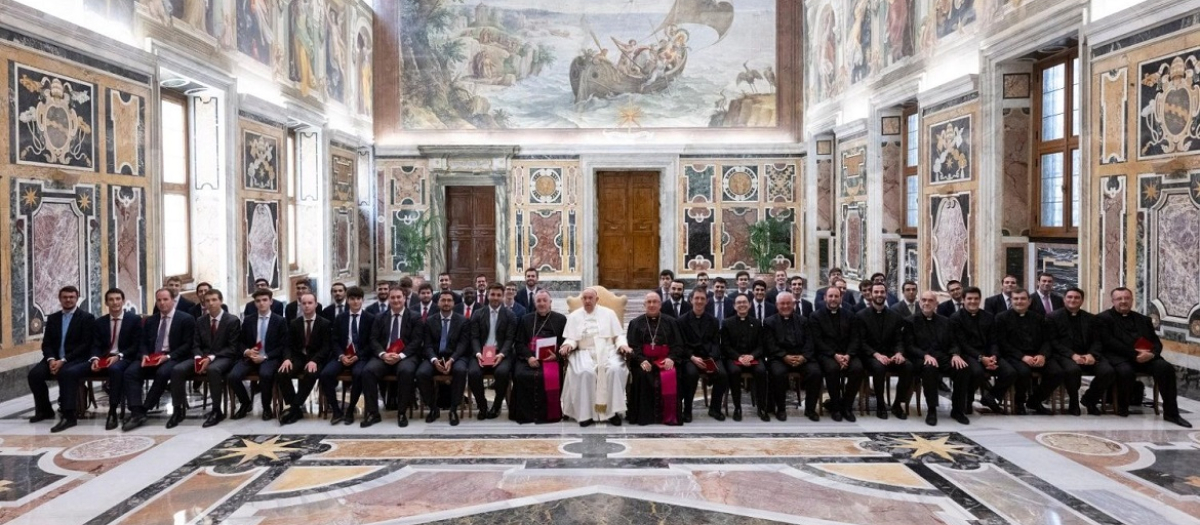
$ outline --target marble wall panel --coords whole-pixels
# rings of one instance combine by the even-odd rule
[[[331,200],[341,202],[355,202],[355,178],[357,170],[356,160],[352,155],[333,153],[330,159],[332,187]]]
[[[904,281],[911,281],[920,283],[919,276],[920,271],[919,266],[919,244],[915,241],[906,241],[902,243],[904,262],[904,274],[903,272]]]
[[[899,140],[883,142],[881,150],[883,199],[882,204],[883,209],[882,228],[885,233],[895,233],[899,232],[903,219],[904,208],[903,203],[905,197],[903,193],[902,156],[901,144]]]
[[[1100,151],[1099,160],[1101,165],[1126,162],[1127,158],[1128,134],[1127,130],[1128,116],[1128,68],[1122,68],[1102,72],[1099,76],[1099,95],[1100,113],[1098,134]]]
[[[900,263],[900,241],[884,241],[884,257],[886,281],[889,289],[896,290],[900,288],[900,278],[902,269]]]
[[[1003,124],[1004,128],[1002,169],[1004,175],[1003,186],[1002,231],[1004,235],[1015,236],[1027,235],[1030,227],[1029,193],[1031,176],[1030,169],[1030,156],[1031,120],[1029,108],[1005,108],[1003,112]]]
[[[971,249],[972,251],[970,230],[972,205],[970,192],[942,195],[930,195],[929,203],[931,231],[929,288],[936,291],[945,291],[947,281],[958,280],[968,287],[972,283],[970,271]]]
[[[716,167],[711,164],[687,164],[683,166],[684,176],[682,182],[686,203],[715,202],[713,187]]]
[[[564,244],[563,231],[563,215],[561,211],[540,210],[529,213],[529,229],[528,233],[529,253],[529,262],[528,267],[535,268],[542,272],[554,274],[563,270],[563,248]]]
[[[389,178],[387,187],[390,188],[390,204],[394,206],[415,205],[426,205],[428,178],[426,169],[422,166],[398,166],[390,169]]]
[[[512,231],[509,260],[510,273],[517,276],[527,268],[537,268],[543,276],[577,278],[581,273],[579,262],[578,201],[581,178],[578,161],[573,159],[558,160],[529,160],[513,161],[509,180],[512,208]]]
[[[272,289],[283,288],[282,275],[282,254],[280,201],[274,200],[262,200],[248,199],[244,201],[243,229],[245,254],[243,270],[245,290],[253,290],[255,280],[262,279],[269,281]]]
[[[1005,275],[1012,275],[1017,278],[1018,283],[1026,282],[1025,278],[1026,272],[1026,244],[1019,245],[1006,245],[1004,248],[1004,271]],[[986,284],[981,287],[985,292],[985,295],[991,295],[991,285]]]
[[[146,130],[145,109],[145,98],[106,87],[107,114],[106,123],[106,164],[108,173],[141,176],[145,174],[145,146],[143,139]]]
[[[332,215],[332,252],[333,274],[335,279],[345,279],[354,277],[355,272],[351,250],[356,241],[354,224],[357,212],[348,206],[334,208]]]
[[[765,164],[763,172],[767,188],[766,201],[773,203],[793,204],[796,200],[796,164],[788,163],[780,163],[776,164]]]
[[[1200,77],[1200,48],[1195,48],[1143,62],[1138,65],[1139,79],[1138,106],[1139,110],[1138,143],[1138,158],[1152,158],[1168,155],[1200,151],[1200,95],[1197,81]]]
[[[110,209],[108,221],[108,247],[110,262],[108,269],[109,286],[123,289],[126,299],[126,308],[145,313],[146,281],[147,272],[146,255],[147,248],[146,237],[146,199],[141,187],[110,186]]]
[[[715,265],[715,256],[713,245],[716,213],[712,208],[688,208],[685,213],[684,230],[684,237],[686,244],[686,248],[683,252],[682,266],[696,272],[711,270]]]
[[[1031,75],[1026,73],[1019,73],[1015,74],[1003,74],[1003,99],[1018,99],[1029,98],[1031,93]]]
[[[725,166],[722,175],[722,200],[728,202],[753,202],[760,199],[760,186],[759,167],[754,165]]]
[[[840,197],[857,197],[866,193],[866,174],[865,170],[866,150],[865,146],[846,148],[841,153]]]
[[[11,85],[9,93],[13,98],[10,144],[10,161],[17,164],[90,171],[97,171],[99,167],[96,132],[97,128],[97,90],[95,84],[8,60],[8,68]]]
[[[407,248],[396,241],[395,233],[398,228],[410,225],[417,220],[428,210],[430,179],[428,167],[425,160],[403,159],[376,159],[376,189],[375,198],[375,250],[377,279],[389,279],[398,278],[404,273],[424,273],[427,268],[410,268]]]
[[[245,190],[277,192],[281,186],[280,179],[284,176],[283,165],[281,161],[283,157],[282,142],[278,137],[246,129],[242,129],[242,162],[243,186]]]
[[[1126,210],[1127,196],[1125,175],[1101,177],[1099,186],[1101,193],[1101,198],[1099,214],[1100,220],[1100,285],[1100,289],[1105,292],[1119,286],[1124,286],[1126,278],[1127,236],[1128,215]]]
[[[1157,247],[1155,251],[1155,267],[1157,278],[1153,285],[1156,301],[1163,305],[1166,316],[1183,319],[1187,319],[1200,299],[1200,209],[1187,192],[1172,192],[1166,195],[1157,211],[1156,226]]]
[[[817,230],[829,231],[833,230],[833,159],[818,159],[817,164]]]
[[[749,227],[759,220],[759,210],[755,208],[745,208],[734,207],[721,209],[720,214],[723,229],[721,242],[723,270],[735,270],[754,268],[754,262],[750,255],[748,239],[749,239]]]
[[[1046,272],[1055,277],[1054,291],[1062,295],[1069,288],[1079,286],[1080,255],[1078,246],[1070,244],[1058,244],[1036,243],[1034,247],[1035,259],[1035,272]]]
[[[390,263],[386,270],[388,274],[411,273],[420,273],[424,268],[416,268],[409,258],[410,250],[423,248],[406,245],[393,233],[403,227],[408,227],[422,218],[427,210],[405,209],[398,209],[391,212],[390,228],[388,228],[388,241],[387,250]]]
[[[972,121],[971,115],[967,114],[953,119],[930,125],[926,140],[926,146],[931,163],[929,184],[942,184],[970,180],[973,172]]]
[[[865,262],[866,258],[866,204],[862,202],[841,204],[841,211],[842,219],[840,236],[841,258],[841,265],[845,276],[850,279],[860,279],[866,276]]]

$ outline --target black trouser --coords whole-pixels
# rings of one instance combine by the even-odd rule
[[[847,367],[843,370],[834,357],[822,357],[818,358],[830,398],[830,411],[853,411],[853,405],[864,377],[864,369],[861,360],[856,356],[850,356]],[[844,378],[846,382],[843,387],[842,383]]]
[[[485,412],[487,408],[483,378],[484,373],[489,371],[493,374],[496,397],[493,407],[498,411],[508,393],[513,367],[513,358],[506,357],[493,367],[482,367],[477,358],[467,358],[467,372],[468,384],[480,410]]]
[[[1055,360],[1047,357],[1044,366],[1037,368],[1031,367],[1019,359],[1007,359],[1015,373],[1015,383],[1014,406],[1019,408],[1027,402],[1031,404],[1039,404],[1045,402],[1062,382],[1062,372]],[[1032,375],[1035,371],[1040,375],[1040,381],[1035,389],[1032,384]]]
[[[243,382],[250,372],[257,370],[259,377],[259,385],[261,401],[261,405],[264,411],[270,410],[274,395],[275,377],[281,362],[275,359],[267,359],[259,364],[247,359],[238,359],[229,374],[228,379],[240,404],[247,405],[251,402],[251,398]]]
[[[820,366],[814,362],[807,362],[795,367],[789,365],[781,358],[771,359],[769,365],[770,390],[775,411],[786,410],[786,399],[789,386],[788,373],[801,373],[801,385],[805,392],[805,412],[816,412],[816,403],[820,400],[822,374]]]
[[[1127,410],[1129,397],[1134,387],[1136,373],[1148,374],[1152,376],[1162,398],[1163,412],[1164,417],[1179,417],[1179,411],[1177,401],[1177,382],[1175,368],[1160,356],[1145,363],[1138,363],[1134,361],[1128,361],[1113,365],[1119,392],[1116,401],[1118,410]]]
[[[881,410],[886,407],[885,394],[886,373],[890,373],[898,379],[896,393],[893,402],[893,406],[900,406],[909,399],[912,383],[913,363],[907,360],[903,363],[883,365],[872,355],[862,359],[864,371],[873,378],[873,386],[875,394],[877,410]]]
[[[112,364],[106,369],[107,381],[104,386],[106,392],[109,398],[109,405],[110,411],[117,410],[124,401],[125,391],[124,382],[125,376],[125,372],[133,362],[132,360],[123,359],[119,359]]]
[[[921,362],[919,371],[926,403],[930,410],[936,410],[939,405],[939,391],[940,377],[949,377],[952,383],[951,398],[951,412],[958,414],[965,414],[967,408],[970,404],[969,400],[971,384],[971,371],[969,367],[958,369],[954,368],[951,362],[953,356],[934,356],[938,363],[935,367]]]
[[[181,360],[167,360],[158,366],[150,368],[142,367],[140,362],[134,362],[126,368],[124,380],[126,402],[132,411],[144,414],[149,408],[157,405],[163,393],[170,386],[173,406],[177,409],[182,409],[185,405],[187,380],[194,376],[194,360],[189,358]],[[154,379],[144,401],[142,397],[142,382],[148,378]]]
[[[294,364],[290,372],[276,376],[279,382],[281,395],[285,404],[294,409],[301,407],[305,402],[318,382],[320,371],[320,363],[316,373],[309,373],[302,365]],[[298,387],[293,387],[292,379],[298,379]]]
[[[216,357],[208,366],[206,372],[210,394],[213,399],[214,411],[218,412],[222,411],[222,401],[225,397],[224,394],[227,383],[227,378],[240,358],[220,357]],[[233,411],[233,407],[227,407],[228,410]]]
[[[417,384],[424,402],[432,409],[437,409],[433,402],[435,386],[434,377],[437,371],[431,361],[423,360],[417,370],[416,374]],[[460,360],[453,363],[450,372],[451,379],[450,410],[456,410],[461,403],[465,390],[468,368],[467,360]]]
[[[385,376],[394,374],[397,378],[398,390],[397,405],[398,415],[406,413],[411,404],[418,370],[420,365],[420,357],[412,357],[400,360],[394,365],[389,365],[380,358],[373,358],[366,364],[362,374],[362,391],[365,405],[364,414],[377,414],[379,410],[379,387]]]
[[[59,401],[60,407],[64,414],[74,416],[77,409],[78,392],[82,379],[90,369],[91,364],[88,360],[64,363],[56,374],[51,374],[49,362],[43,359],[31,368],[27,376],[29,387],[33,395],[35,403],[35,410],[37,414],[50,414],[54,412],[49,395],[48,380],[56,380],[59,385]]]
[[[343,365],[339,358],[333,358],[319,371],[319,387],[334,418],[338,418],[344,415],[336,394],[338,377],[345,369],[350,368],[352,377],[350,398],[348,408],[352,411],[362,395],[363,373],[370,361],[358,360],[348,367]]]
[[[981,388],[986,388],[985,394],[995,400],[1003,399],[1009,388],[1016,382],[1016,372],[1009,362],[1001,358],[996,358],[997,368],[989,371],[983,364],[981,359],[963,357],[967,361],[970,374],[970,386],[967,397],[968,406],[973,405],[975,391]],[[987,387],[989,375],[995,379],[991,387]]]
[[[718,406],[728,389],[728,384],[726,372],[721,366],[717,366],[717,371],[710,374],[703,372],[689,359],[682,363],[678,363],[676,367],[680,388],[679,394],[683,401],[683,411],[688,412],[692,411],[693,400],[702,374],[707,375],[709,383],[712,387],[712,394],[709,403],[710,410],[714,409],[720,410]]]
[[[727,360],[725,364],[731,396],[734,404],[737,409],[741,408],[742,373],[752,373],[754,388],[752,394],[755,405],[760,409],[765,410],[765,404],[767,400],[768,375],[766,368],[762,362],[755,365],[743,367],[739,365],[737,360]]]
[[[1092,375],[1093,379],[1083,397],[1083,404],[1090,406],[1100,403],[1103,397],[1109,390],[1116,379],[1116,372],[1110,364],[1103,360],[1097,360],[1094,365],[1080,365],[1070,358],[1056,355],[1055,360],[1062,372],[1063,384],[1068,393],[1070,406],[1075,406],[1079,405],[1079,391],[1081,387],[1083,374]]]

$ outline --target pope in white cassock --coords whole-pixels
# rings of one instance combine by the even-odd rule
[[[597,304],[598,292],[590,287],[582,292],[583,307],[568,315],[563,337],[564,341],[560,351],[569,360],[563,389],[562,402],[563,414],[576,420],[584,427],[606,418],[610,424],[621,425],[621,412],[626,411],[626,385],[629,373],[624,356],[630,352],[623,327],[612,310]]]

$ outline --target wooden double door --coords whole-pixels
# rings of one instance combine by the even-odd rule
[[[610,289],[652,289],[657,287],[660,236],[659,197],[659,171],[597,171],[598,259],[598,284]]]
[[[446,230],[446,271],[450,274],[454,289],[459,290],[472,285],[476,276],[482,274],[487,276],[489,283],[496,282],[496,231],[497,227],[496,188],[492,186],[447,186],[445,190]]]

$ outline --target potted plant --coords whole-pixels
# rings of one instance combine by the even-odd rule
[[[754,262],[761,276],[770,275],[775,269],[774,260],[779,256],[787,255],[790,251],[790,247],[787,241],[789,223],[769,218],[764,218],[749,226],[749,250],[751,258]]]
[[[396,270],[412,274],[420,274],[426,271],[427,254],[434,240],[433,225],[435,221],[433,215],[428,211],[413,211],[408,214],[409,220],[402,220],[396,224],[393,233],[393,250],[399,260]]]

